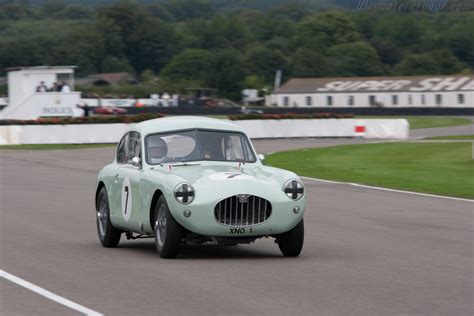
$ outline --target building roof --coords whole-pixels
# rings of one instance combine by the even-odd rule
[[[440,91],[456,91],[461,90],[474,91],[474,75],[453,75],[449,76],[410,76],[388,77],[346,77],[324,78],[293,78],[288,81],[273,93],[278,94],[309,93],[342,93],[381,92],[392,92],[396,91],[401,92]]]
[[[168,117],[149,120],[137,124],[131,129],[141,133],[143,136],[148,134],[189,129],[208,129],[221,130],[242,131],[241,127],[229,121],[225,120],[204,117],[192,116],[177,116],[175,117]]]
[[[74,69],[78,67],[76,66],[71,65],[59,66],[55,66],[43,65],[41,66],[36,66],[26,67],[22,66],[5,68],[4,70],[6,71],[10,71],[29,70],[41,70],[60,69]]]
[[[112,85],[117,84],[124,81],[128,82],[132,82],[136,81],[136,78],[130,74],[126,72],[119,72],[115,73],[103,73],[92,75],[88,78],[90,82],[95,82],[102,81]]]

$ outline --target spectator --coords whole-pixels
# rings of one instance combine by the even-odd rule
[[[172,99],[172,106],[177,107],[179,103],[179,95],[177,94],[173,94]]]
[[[170,95],[166,92],[165,91],[162,95],[162,102],[164,107],[168,107],[169,105],[170,99]]]
[[[83,116],[85,117],[89,117],[90,115],[90,110],[91,110],[88,104],[86,103],[82,103],[84,104],[78,104],[77,107],[83,110]]]
[[[68,83],[64,82],[62,82],[61,90],[60,91],[64,93],[68,93],[71,92],[70,85],[69,87]]]
[[[47,86],[45,85],[44,81],[41,81],[39,85],[36,88],[36,92],[47,92],[48,90]]]
[[[49,92],[57,92],[61,91],[61,87],[59,86],[57,82],[54,82],[52,86],[49,90]]]

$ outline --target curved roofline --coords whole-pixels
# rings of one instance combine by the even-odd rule
[[[237,131],[245,133],[243,129],[238,125],[227,120],[196,116],[175,116],[173,117],[167,117],[148,120],[136,124],[129,130],[140,132],[143,136],[152,133],[157,133],[177,130],[192,129],[207,129],[224,130]]]

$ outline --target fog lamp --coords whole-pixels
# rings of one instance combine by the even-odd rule
[[[296,204],[293,208],[293,212],[296,214],[298,214],[300,211],[300,207],[297,205]]]

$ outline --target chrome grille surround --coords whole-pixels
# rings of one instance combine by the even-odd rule
[[[224,199],[217,203],[214,210],[215,219],[219,223],[227,226],[238,227],[245,227],[263,223],[271,216],[272,210],[271,203],[265,199],[260,197],[246,194],[239,194]]]

